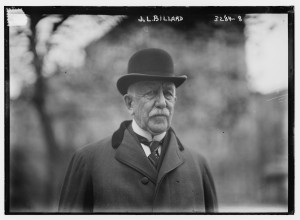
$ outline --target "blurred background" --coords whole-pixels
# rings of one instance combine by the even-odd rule
[[[9,48],[10,147],[9,200],[9,212],[56,212],[61,188],[66,170],[71,157],[75,150],[112,134],[123,120],[130,119],[122,99],[115,86],[117,79],[127,71],[127,64],[130,56],[138,50],[149,47],[157,47],[168,51],[174,59],[176,73],[188,75],[188,79],[177,91],[178,98],[172,125],[178,136],[186,146],[197,149],[207,159],[214,178],[221,212],[287,212],[288,196],[288,36],[288,14],[211,14],[191,13],[181,14],[183,20],[179,22],[139,22],[140,15],[99,15],[43,14],[31,13],[21,10],[7,10],[9,26]]]

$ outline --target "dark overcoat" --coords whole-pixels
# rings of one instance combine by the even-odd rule
[[[198,153],[187,148],[182,145],[173,130],[169,128],[168,137],[168,141],[165,154],[158,171],[151,165],[142,148],[131,133],[126,127],[126,123],[124,121],[118,130],[114,133],[113,137],[106,138],[97,143],[89,145],[76,152],[73,157],[69,165],[62,190],[59,207],[59,211],[66,212],[142,212],[146,213],[155,212],[199,212],[216,211],[217,205],[216,194],[213,179],[204,158]]]

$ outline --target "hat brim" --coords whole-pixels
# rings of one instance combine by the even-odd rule
[[[149,75],[145,74],[131,73],[132,74],[127,74],[120,77],[117,82],[117,87],[119,91],[122,95],[125,95],[127,92],[128,87],[132,84],[142,81],[164,81],[173,82],[176,88],[180,86],[187,78],[187,76],[186,75],[178,76],[161,76]]]

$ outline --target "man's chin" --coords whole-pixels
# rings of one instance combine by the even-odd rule
[[[151,134],[156,135],[160,134],[166,131],[167,131],[168,127],[167,124],[163,124],[161,125],[154,125],[149,127],[149,130]]]

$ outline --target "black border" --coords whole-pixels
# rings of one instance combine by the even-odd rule
[[[32,14],[93,14],[116,15],[128,15],[155,14],[162,13],[167,15],[170,14],[208,14],[224,14],[225,10],[227,15],[230,13],[235,14],[249,14],[272,13],[294,13],[294,6],[240,6],[205,6],[197,7],[193,6],[189,7],[175,6],[156,6],[134,7],[130,7],[126,6],[122,7],[117,6],[113,7],[109,7],[103,6],[99,7],[91,6],[86,7],[82,6],[5,6],[6,9],[17,9],[22,8],[25,13]]]
[[[295,99],[294,94],[295,88],[295,81],[294,83],[295,75],[295,52],[294,50],[295,46],[294,41],[295,37],[294,28],[294,13],[288,13],[288,69],[289,76],[288,74],[288,212],[293,215],[295,211],[295,205],[294,207],[295,200],[295,196],[294,192],[295,188],[295,167],[294,134],[295,133],[294,128],[294,117],[295,113],[294,111],[295,105],[294,101]]]
[[[9,82],[10,78],[9,69],[9,60],[10,62],[9,55],[9,29],[7,25],[6,26],[7,23],[6,8],[4,8],[4,14],[3,12],[4,18],[4,63],[5,67],[4,68],[5,73],[4,76],[4,93],[5,91],[4,98],[4,107],[5,105],[4,111],[5,123],[4,127],[5,131],[4,138],[5,144],[4,151],[5,155],[4,159],[5,165],[4,164],[5,175],[4,180],[5,180],[4,184],[5,190],[4,195],[5,203],[4,201],[5,209],[5,214],[9,214],[10,194],[10,91]]]
[[[186,7],[169,7],[171,6],[163,7],[152,6],[136,7],[107,7],[103,6],[99,7],[71,6],[4,6],[4,44],[5,84],[4,88],[5,96],[4,100],[5,108],[4,112],[5,120],[5,146],[4,150],[5,156],[5,164],[4,168],[5,172],[5,215],[51,215],[96,215],[94,214],[108,215],[112,214],[117,215],[143,215],[147,214],[152,215],[168,215],[172,214],[181,215],[292,215],[295,211],[295,197],[294,192],[295,174],[294,135],[294,110],[295,106],[294,101],[294,75],[295,64],[294,39],[295,35],[294,30],[294,6],[208,6],[202,7],[198,6]],[[149,15],[161,13],[165,15],[184,14],[224,14],[224,10],[228,14],[239,14],[284,13],[288,14],[288,75],[288,212],[241,212],[195,213],[133,213],[74,213],[42,212],[11,212],[10,209],[10,154],[10,97],[9,82],[10,78],[9,73],[9,28],[7,25],[7,9],[21,9],[27,14],[93,14],[116,15]]]

